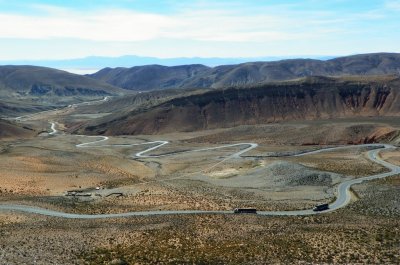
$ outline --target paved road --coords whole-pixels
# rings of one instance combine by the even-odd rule
[[[241,143],[231,144],[214,147],[205,148],[186,151],[181,151],[167,154],[153,155],[147,155],[145,154],[160,148],[170,142],[166,141],[154,141],[141,143],[129,144],[99,144],[106,141],[110,138],[106,136],[96,136],[76,135],[80,137],[96,138],[99,140],[96,140],[76,145],[76,147],[81,148],[107,147],[127,147],[143,145],[155,145],[148,148],[143,151],[138,152],[130,156],[132,157],[145,158],[157,158],[186,153],[201,152],[214,150],[221,149],[244,146],[249,146],[237,152],[236,152],[229,156],[219,163],[223,162],[229,159],[236,158],[240,158],[241,155],[259,146],[255,143]],[[52,122],[52,129],[54,133],[53,123]]]
[[[69,105],[68,104],[68,108],[74,108],[79,106],[83,106],[87,105],[85,106],[91,105],[98,104],[109,100],[111,97],[108,96],[104,97],[104,98],[100,100],[90,101],[78,103],[73,104]]]
[[[382,160],[377,156],[381,149],[394,149],[394,146],[386,144],[365,144],[367,145],[345,146],[328,148],[295,155],[300,156],[347,148],[373,147],[378,148],[368,152],[368,158],[373,161],[382,165],[391,170],[390,172],[349,180],[338,185],[337,189],[336,200],[329,205],[329,210],[317,213],[311,209],[290,211],[259,211],[258,215],[275,216],[293,216],[317,214],[331,212],[344,207],[349,204],[351,199],[350,188],[352,185],[361,183],[364,181],[383,178],[390,176],[395,175],[400,173],[400,167],[394,165]],[[112,214],[97,214],[93,215],[81,214],[73,214],[36,207],[22,205],[6,204],[0,204],[0,211],[12,211],[21,212],[44,215],[56,217],[82,219],[115,218],[135,216],[165,215],[186,214],[229,214],[233,211],[195,211],[191,210],[179,211],[169,210],[171,211],[153,211],[131,212]],[[145,155],[169,143],[168,141],[157,141],[134,144],[122,144],[118,145],[108,144],[102,144],[110,138],[103,136],[86,136],[82,135],[80,137],[97,138],[97,140],[76,145],[77,148],[114,147],[122,146],[155,145],[131,156],[146,158],[151,158],[175,155],[176,154],[152,155]],[[184,152],[197,152],[206,151],[239,146],[249,146],[229,156],[219,163],[232,158],[238,158],[243,154],[259,146],[254,143],[236,143],[238,144],[225,145],[217,147],[206,148],[188,151]],[[56,134],[55,124],[52,122],[52,134]]]

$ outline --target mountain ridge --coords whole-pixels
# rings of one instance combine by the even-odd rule
[[[130,68],[119,67],[117,68],[106,68],[88,76],[125,89],[139,91],[158,90],[172,88],[219,88],[231,86],[240,86],[265,82],[289,80],[313,75],[326,76],[367,75],[380,75],[395,74],[400,75],[400,53],[372,53],[340,57],[324,61],[312,59],[290,59],[277,61],[261,62],[249,62],[240,64],[224,65],[213,67],[209,67],[202,65],[184,65],[171,67],[158,65],[137,66]],[[181,74],[186,71],[193,74]],[[190,72],[195,67],[198,71]],[[148,82],[150,78],[152,82]]]
[[[90,70],[97,69],[97,70],[108,67],[128,67],[148,65],[157,64],[167,66],[173,66],[193,64],[203,64],[211,67],[220,65],[231,64],[237,64],[252,61],[272,61],[290,58],[287,56],[272,56],[228,58],[218,57],[186,57],[164,58],[151,57],[147,56],[129,55],[124,55],[118,57],[90,56],[82,58],[66,59],[40,60],[6,60],[0,61],[0,64],[6,65],[34,65],[62,69],[73,69]],[[331,56],[325,56],[308,55],[304,56],[298,56],[296,57],[306,58],[327,59],[334,58]]]

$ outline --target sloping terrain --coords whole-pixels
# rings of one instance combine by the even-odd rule
[[[0,66],[0,117],[17,116],[28,113],[36,112],[79,102],[103,98],[104,96],[119,95],[125,94],[127,91],[88,77],[72,74],[67,72],[49,68],[32,66]]]
[[[74,74],[59,70],[49,68],[32,66],[0,66],[0,91],[1,95],[11,97],[12,95],[29,96],[101,96],[124,93],[122,89],[113,86],[91,78]]]
[[[103,102],[97,105],[92,105],[82,106],[78,109],[80,113],[105,113],[103,112],[112,113],[116,112],[118,116],[123,111],[130,111],[134,108],[143,108],[159,104],[177,97],[178,96],[186,96],[204,93],[206,89],[168,89],[160,91],[150,91],[142,93],[137,93],[130,95],[126,95],[122,97],[109,98],[109,100]]]
[[[23,137],[27,137],[32,136],[36,133],[35,132],[34,130],[28,127],[20,125],[4,120],[0,119],[0,139],[14,138]]]
[[[21,99],[17,100],[0,100],[0,117],[10,117],[10,116],[14,117],[19,116],[23,114],[30,113],[39,112],[51,109],[52,107],[48,105],[44,104],[42,104],[39,102],[32,102],[32,99]]]
[[[261,124],[295,120],[308,120],[365,116],[398,116],[400,112],[400,103],[399,99],[400,79],[396,77],[378,78],[373,78],[374,81],[363,78],[318,78],[314,77],[296,81],[267,84],[243,88],[233,88],[209,91],[201,94],[178,97],[162,103],[143,108],[135,109],[128,113],[106,117],[87,124],[83,130],[86,133],[118,135],[123,134],[147,134],[164,133],[180,131],[190,131],[247,125]]]
[[[154,65],[129,68],[106,68],[90,76],[94,78],[125,89],[141,91],[148,90],[157,90],[171,88],[220,88],[230,86],[235,86],[252,85],[266,82],[287,80],[309,76],[336,76],[359,75],[375,75],[400,74],[400,54],[394,53],[376,53],[374,54],[364,54],[337,58],[325,61],[308,59],[296,59],[268,62],[253,62],[234,65],[225,65],[212,68],[201,65],[185,65],[173,67]]]

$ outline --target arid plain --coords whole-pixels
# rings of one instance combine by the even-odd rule
[[[366,158],[367,147],[341,149],[296,157],[293,154],[346,144],[358,144],[387,135],[380,142],[397,143],[398,119],[389,117],[383,118],[340,119],[325,121],[288,122],[181,133],[156,135],[114,136],[98,145],[76,146],[83,143],[102,139],[98,137],[72,135],[65,129],[64,122],[82,121],[100,113],[88,113],[87,108],[77,106],[39,114],[20,119],[19,123],[32,129],[35,133],[30,137],[3,139],[0,148],[0,203],[31,205],[64,212],[86,214],[120,213],[134,211],[188,210],[232,211],[235,207],[253,207],[263,211],[276,211],[310,209],[316,204],[335,201],[337,184],[350,179],[386,172],[386,168]],[[261,264],[268,263],[398,263],[400,256],[399,199],[400,179],[398,175],[385,179],[362,183],[352,188],[352,201],[349,206],[334,212],[312,216],[273,217],[248,215],[218,214],[152,216],[87,220],[66,219],[14,212],[0,212],[1,256],[3,264],[128,264],[245,263]],[[239,143],[255,143],[259,146],[237,157],[230,156],[243,149],[247,145],[195,152],[190,151]],[[156,144],[132,145],[160,140],[170,142],[148,153],[155,157],[138,157],[134,155]],[[380,152],[380,157],[400,166],[400,153],[396,150]],[[50,128],[53,121],[56,132]]]

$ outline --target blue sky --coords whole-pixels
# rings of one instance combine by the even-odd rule
[[[28,60],[77,58],[95,55],[100,56],[119,56],[127,54],[165,58],[178,57],[253,57],[276,56],[339,55],[373,52],[400,52],[400,0],[281,0],[240,0],[222,1],[210,0],[188,1],[166,0],[88,0],[84,1],[72,0],[67,1],[55,0],[22,0],[16,1],[0,0],[0,60]]]

